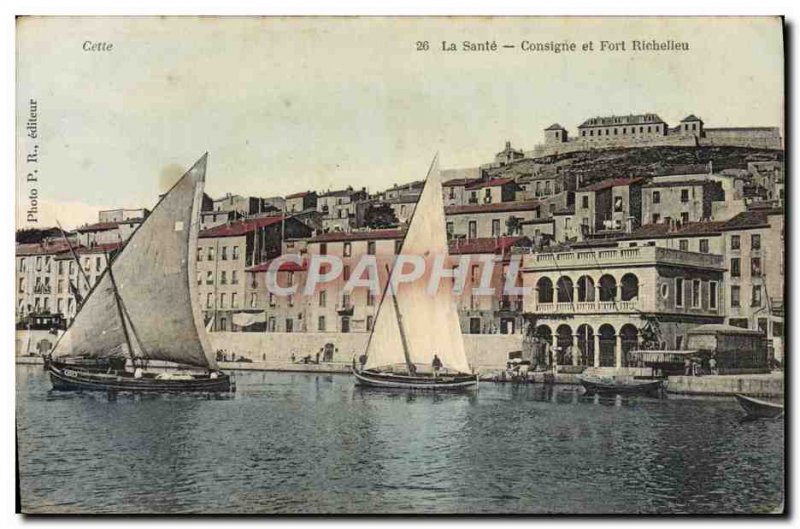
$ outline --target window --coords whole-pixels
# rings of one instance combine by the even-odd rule
[[[740,258],[731,258],[730,263],[730,269],[731,277],[741,277],[741,269]]]
[[[500,220],[498,219],[493,219],[492,222],[492,237],[499,237],[500,235]]]
[[[319,306],[321,307],[326,307],[326,303],[327,295],[325,290],[319,292]]]
[[[681,192],[681,202],[684,203],[688,203],[689,201],[689,190],[687,189],[682,189]]]
[[[739,307],[741,302],[740,300],[741,296],[741,291],[740,286],[736,285],[731,287],[731,307]]]
[[[64,273],[64,261],[59,261],[58,264],[58,273],[59,275],[63,275]],[[23,267],[21,265],[20,269],[22,272]],[[22,264],[22,261],[19,262]]]
[[[446,224],[446,233],[449,235],[453,235],[454,230],[454,226],[452,221],[448,221]]]
[[[291,318],[287,318],[285,321],[286,327],[286,332],[289,333],[293,332],[293,321]]]
[[[730,239],[730,249],[733,250],[739,250],[740,248],[741,243],[741,239],[739,235],[732,235]]]
[[[202,283],[202,272],[198,271],[196,275],[196,281],[198,285],[201,285]]]
[[[762,307],[762,287],[759,285],[753,285],[752,288],[751,307]]]
[[[399,239],[394,241],[394,253],[396,254],[400,254],[402,248],[403,240]]]
[[[718,307],[718,283],[715,281],[709,281],[709,298],[708,305],[709,309],[716,310]]]
[[[87,257],[84,261],[84,270],[88,272],[91,268],[90,263],[90,258]]]
[[[374,306],[375,302],[375,298],[374,294],[370,291],[367,292],[367,297],[366,302],[367,306]]]
[[[761,258],[751,258],[751,277],[761,277],[762,273],[761,266]]]
[[[220,274],[220,284],[222,285],[226,285],[227,283],[227,275],[226,271],[221,271]]]
[[[772,336],[778,338],[779,338],[783,337],[784,333],[784,326],[783,322],[775,321],[773,321],[772,326]]]
[[[23,291],[24,293],[24,277],[20,277],[19,279],[19,283],[18,292],[22,293]]]
[[[257,294],[255,293],[251,293],[250,296],[250,306],[251,308],[255,308],[257,305]]]
[[[221,308],[225,308],[226,306],[226,295],[225,293],[221,293],[220,296],[220,306]]]
[[[239,259],[239,247],[237,246],[233,246],[232,251],[232,259],[236,260]]]
[[[72,261],[69,262],[68,271],[69,275],[73,275],[75,272],[74,262]]]
[[[652,216],[652,222],[653,224],[657,224],[660,220],[660,214],[656,213],[653,213]]]
[[[325,316],[319,316],[318,319],[318,331],[325,331],[326,329],[326,325]]]
[[[319,254],[322,255],[327,255],[327,243],[320,243]]]
[[[269,306],[271,307],[275,307],[276,305],[276,299],[274,293],[269,293]]]
[[[231,307],[233,308],[237,308],[238,306],[238,304],[237,293],[233,292],[235,293],[231,293]]]
[[[343,268],[343,279],[344,281],[348,281],[350,278],[350,267],[349,265],[345,265]]]
[[[368,241],[367,246],[367,254],[370,255],[375,255],[376,248],[376,244],[375,241]]]
[[[688,251],[689,240],[683,239],[679,241],[679,249],[682,251]]]
[[[221,249],[221,260],[227,260],[227,246],[223,246]]]
[[[709,243],[708,239],[701,239],[699,242],[699,249],[700,253],[709,253]]]
[[[238,274],[236,270],[235,270],[231,272],[231,284],[233,285],[237,285],[238,283]]]
[[[343,248],[343,256],[346,257],[350,257],[351,255],[351,243],[349,242],[345,242]]]
[[[551,181],[547,180],[549,181],[545,181],[545,184],[544,189],[545,195],[550,195],[551,193]]]
[[[689,221],[689,213],[687,212],[681,212],[681,223],[683,224],[687,224]]]
[[[582,198],[582,208],[589,208],[589,199],[588,195],[583,195]]]
[[[472,220],[468,222],[468,237],[469,239],[473,239],[477,237],[477,225],[476,221]]]
[[[59,279],[57,283],[57,293],[60,294],[64,293],[64,280]]]
[[[207,296],[206,304],[207,308],[212,308],[214,304],[214,300],[213,295],[212,293],[208,293]]]
[[[373,320],[374,320],[373,316],[369,315],[366,319],[366,329],[367,331],[371,331],[373,327]]]
[[[268,331],[271,332],[275,332],[276,328],[276,318],[274,317],[270,317],[268,321]]]
[[[761,239],[760,234],[752,234],[751,237],[751,250],[760,250],[761,246]]]
[[[675,299],[675,303],[676,307],[683,307],[684,303],[683,304],[684,290],[684,278],[675,278],[675,288],[676,292]]]
[[[653,191],[652,194],[652,203],[655,204],[660,204],[660,192],[658,191]]]
[[[692,308],[700,308],[701,304],[701,280],[692,280]]]
[[[60,297],[57,301],[57,312],[59,313],[63,313],[63,299],[61,298]]]
[[[213,284],[214,280],[213,275],[213,271],[208,271],[206,275],[206,284],[209,285]]]

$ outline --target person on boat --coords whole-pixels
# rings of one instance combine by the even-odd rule
[[[140,366],[136,366],[135,370],[134,371],[134,378],[137,379],[142,378],[143,374],[142,369]]]
[[[710,373],[713,375],[717,375],[718,371],[716,365],[717,364],[716,359],[713,355],[709,360],[709,365]]]
[[[442,367],[442,363],[437,354],[434,354],[434,356],[432,362],[433,373],[434,377],[437,377]]]

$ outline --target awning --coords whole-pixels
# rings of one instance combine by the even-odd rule
[[[640,359],[646,363],[683,363],[687,357],[692,357],[697,355],[698,351],[694,350],[633,350],[628,353],[632,357]]]
[[[245,327],[259,323],[266,323],[266,315],[264,311],[260,311],[258,312],[243,312],[235,313],[232,318],[232,323],[240,327]]]

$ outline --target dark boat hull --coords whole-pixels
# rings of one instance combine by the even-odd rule
[[[781,416],[784,412],[783,406],[745,396],[736,393],[735,397],[748,416],[766,418],[776,418]]]
[[[579,377],[579,380],[588,393],[606,395],[658,395],[664,385],[661,380],[647,381],[621,382],[605,382],[601,380]]]
[[[179,379],[159,379],[149,376],[135,379],[131,374],[111,374],[95,372],[49,362],[48,369],[51,381],[54,390],[63,391],[103,391],[176,393],[181,392],[198,392],[219,393],[236,391],[229,375],[220,372],[216,379],[206,375],[194,376],[191,380]]]
[[[478,388],[478,375],[466,374],[431,376],[413,376],[364,370],[353,369],[357,384],[368,387],[390,389],[403,389],[432,391],[465,390]]]

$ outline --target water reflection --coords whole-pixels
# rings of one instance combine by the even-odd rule
[[[25,511],[90,512],[365,512],[530,512],[603,513],[614,512],[754,512],[774,509],[783,499],[783,421],[744,422],[734,399],[660,399],[587,395],[579,388],[564,386],[482,384],[477,392],[457,393],[398,392],[355,386],[350,376],[252,372],[237,374],[238,391],[233,398],[201,398],[196,395],[117,395],[50,392],[42,369],[17,367],[17,417],[22,498]]]

